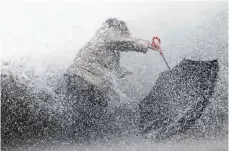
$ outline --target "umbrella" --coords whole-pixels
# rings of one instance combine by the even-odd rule
[[[200,118],[209,101],[213,93],[217,78],[219,69],[217,60],[203,61],[198,61],[183,59],[179,64],[172,69],[161,73],[150,93],[139,103],[140,115],[140,133],[144,135],[146,134],[152,138],[157,140],[161,140],[166,139],[179,133],[184,132],[194,125],[196,121]]]

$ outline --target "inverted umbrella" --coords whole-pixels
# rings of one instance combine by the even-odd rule
[[[139,103],[140,115],[140,124],[139,126],[141,134],[150,134],[149,137],[159,140],[166,139],[179,133],[184,132],[194,125],[196,121],[200,118],[204,110],[209,102],[209,98],[212,96],[216,82],[219,68],[217,60],[205,61],[198,61],[183,59],[177,66],[170,70],[161,73],[150,93]]]

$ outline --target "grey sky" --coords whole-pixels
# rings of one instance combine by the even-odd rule
[[[65,65],[70,63],[79,49],[93,36],[96,30],[107,17],[117,17],[126,21],[131,31],[133,36],[150,40],[152,36],[159,35],[162,39],[171,32],[185,30],[183,31],[190,32],[210,15],[208,15],[212,10],[217,8],[217,1],[205,2],[151,2],[147,1],[139,2],[84,2],[59,2],[51,1],[47,2],[41,1],[26,1],[28,2],[5,3],[1,9],[3,20],[3,43],[2,60],[17,60],[21,57],[27,56],[35,63],[43,62],[48,64]],[[169,47],[170,43],[166,40],[166,46]]]

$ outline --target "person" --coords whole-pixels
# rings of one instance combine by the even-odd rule
[[[105,112],[109,101],[113,98],[119,99],[117,94],[114,89],[113,77],[115,76],[119,78],[125,77],[125,76],[130,73],[120,66],[120,56],[122,51],[133,51],[137,52],[146,53],[149,49],[157,51],[161,48],[159,43],[152,45],[150,41],[132,37],[130,36],[130,32],[125,22],[116,18],[108,18],[97,31],[95,35],[79,52],[76,56],[73,63],[67,70],[67,72],[65,75],[67,79],[67,95],[73,104],[74,107],[77,106],[77,112],[82,109],[83,116],[81,119],[85,120],[87,116],[89,120],[90,119],[97,119],[102,116]],[[116,95],[117,97],[113,97]]]
[[[96,33],[95,37],[94,37],[87,43],[85,47],[81,49],[74,60],[74,62],[68,69],[67,73],[70,75],[76,75],[82,78],[97,87],[105,93],[108,91],[112,90],[113,83],[112,82],[112,73],[120,77],[124,77],[126,73],[128,73],[125,69],[120,66],[120,51],[134,51],[139,52],[146,53],[148,49],[159,51],[160,47],[159,43],[153,46],[150,41],[136,38],[130,37],[130,33],[129,30],[124,22],[115,18],[107,19]]]

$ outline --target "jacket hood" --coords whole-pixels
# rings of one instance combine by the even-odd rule
[[[95,36],[94,38],[97,42],[98,40],[101,41],[105,41],[103,42],[115,40],[120,38],[121,37],[125,35],[125,36],[129,36],[130,35],[129,30],[124,22],[115,18],[110,18],[108,19],[107,19],[97,31]]]

